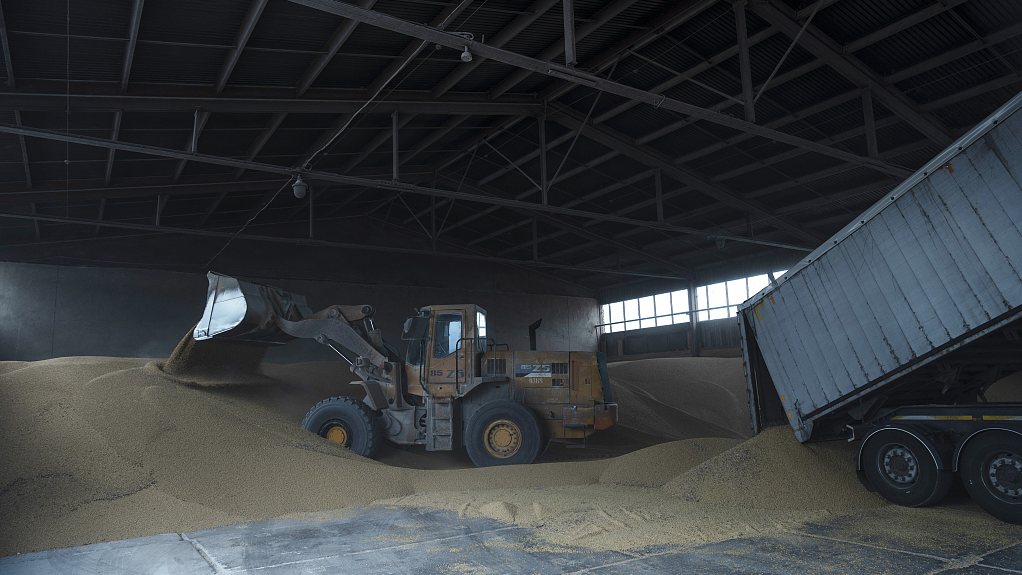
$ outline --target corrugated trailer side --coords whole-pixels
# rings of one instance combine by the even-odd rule
[[[839,437],[847,425],[871,421],[903,405],[952,404],[973,401],[995,380],[1022,367],[1022,117],[1022,93],[967,133],[766,289],[738,309],[755,427],[787,420],[801,441]]]

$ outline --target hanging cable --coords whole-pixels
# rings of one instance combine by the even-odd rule
[[[285,189],[296,177],[293,176],[288,179],[258,211],[233,235],[236,237],[241,234],[251,222],[255,220],[273,201],[281,191]],[[219,251],[204,264],[203,269],[209,269],[210,264],[226,249],[235,238],[231,237]]]

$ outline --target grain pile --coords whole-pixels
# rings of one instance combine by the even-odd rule
[[[552,541],[621,550],[659,543],[704,543],[771,531],[822,517],[831,510],[880,506],[884,503],[857,484],[846,444],[800,446],[787,428],[742,443],[732,438],[692,438],[658,444],[614,459],[487,469],[428,469],[446,461],[464,467],[464,455],[384,449],[379,461],[366,460],[297,427],[307,409],[324,396],[361,393],[344,365],[332,362],[262,366],[263,378],[232,382],[222,374],[215,387],[197,386],[160,370],[161,362],[122,358],[76,357],[26,363],[0,362],[0,431],[5,439],[0,450],[0,555],[281,517],[316,517],[374,503],[427,506],[533,526]],[[841,493],[830,499],[806,497],[807,490],[789,488],[839,476]],[[805,467],[781,476],[778,462],[793,456]]]

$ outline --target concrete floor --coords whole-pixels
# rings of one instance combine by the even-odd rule
[[[195,575],[226,574],[274,575],[289,574],[584,574],[773,574],[810,573],[994,575],[1022,574],[1022,528],[1005,525],[979,537],[955,537],[953,541],[916,543],[896,536],[897,524],[884,534],[876,532],[877,517],[841,516],[824,525],[808,525],[797,531],[774,536],[732,540],[698,547],[661,546],[625,552],[599,551],[553,546],[537,538],[531,529],[505,525],[489,519],[458,519],[456,514],[422,509],[375,507],[355,510],[344,517],[318,521],[277,520],[243,524],[188,533],[162,535],[0,558],[0,573],[7,575],[135,575],[152,574]]]

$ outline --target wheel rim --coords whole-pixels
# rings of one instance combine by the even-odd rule
[[[351,439],[351,435],[345,424],[338,422],[330,422],[324,426],[324,427],[320,434],[323,437],[329,440],[342,445],[346,447],[350,447]]]
[[[502,459],[510,458],[518,452],[522,444],[522,431],[516,423],[507,419],[501,419],[491,422],[484,431],[483,440],[485,448],[490,455]]]
[[[882,470],[884,478],[894,486],[900,488],[906,488],[915,484],[919,476],[919,467],[917,458],[911,450],[900,444],[890,444],[881,449],[878,455],[879,463],[878,468]]]
[[[981,468],[984,482],[989,492],[1003,501],[1011,503],[1022,503],[1022,455],[1010,452],[993,452],[986,457]]]

